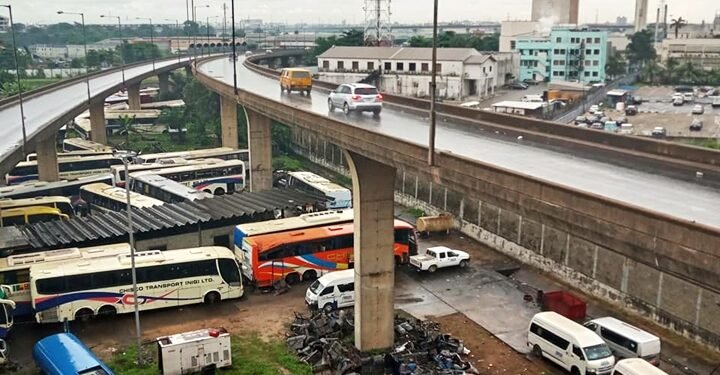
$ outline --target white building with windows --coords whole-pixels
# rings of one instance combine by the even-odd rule
[[[318,56],[319,79],[340,84],[359,81],[368,78],[374,78],[372,83],[376,84],[381,91],[393,94],[421,97],[429,97],[430,93],[432,48],[394,47],[351,47],[335,46]],[[515,54],[482,53],[472,48],[438,48],[437,53],[437,77],[438,97],[453,100],[461,100],[469,98],[481,98],[493,95],[498,85],[503,85],[511,76],[515,77],[519,68],[519,57]]]

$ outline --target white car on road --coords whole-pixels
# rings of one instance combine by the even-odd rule
[[[415,255],[410,257],[410,264],[422,271],[434,272],[441,268],[457,266],[464,268],[469,264],[470,257],[469,254],[463,251],[451,249],[444,246],[435,246],[427,249],[426,253],[422,255]]]
[[[358,83],[352,84],[343,84],[331,92],[328,98],[328,108],[330,112],[334,112],[336,108],[340,109],[347,115],[351,112],[355,111],[362,112],[373,112],[376,116],[381,112],[383,104],[382,103],[383,99],[382,95],[377,88],[371,85]]]

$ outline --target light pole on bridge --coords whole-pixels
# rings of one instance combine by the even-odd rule
[[[177,19],[165,19],[165,21],[175,21],[176,25],[177,43],[177,48],[176,52],[178,56],[178,61],[179,63],[181,58],[180,55],[180,33],[181,35],[179,24],[179,20]]]
[[[149,22],[150,28],[150,39],[151,47],[150,51],[152,58],[152,62],[153,72],[155,69],[155,57],[154,48],[156,47],[154,43],[153,28],[152,18],[150,18],[136,17],[136,20],[146,20]]]
[[[88,103],[88,107],[90,106],[91,98],[89,79],[89,69],[87,47],[87,41],[85,24],[84,13],[80,12],[68,12],[60,10],[61,11],[57,11],[57,14],[62,15],[62,14],[73,15],[79,15],[81,18],[82,26],[83,42],[84,54],[86,70],[86,80]]]
[[[195,52],[197,49],[197,38],[199,31],[199,26],[196,19],[197,12],[197,8],[208,8],[211,6],[207,4],[205,5],[193,5],[193,13],[192,11],[193,18],[192,22],[194,27],[198,27],[196,28],[198,29],[193,31],[193,37],[194,51],[193,55],[196,56]]]
[[[12,9],[11,5],[0,5],[0,6],[8,8],[10,21],[11,30],[15,63],[16,75],[18,90],[18,95],[21,119],[22,131],[23,138],[22,149],[23,158],[26,156],[26,145],[27,143],[26,128],[24,111],[23,96],[23,91],[22,87],[19,63],[17,51],[16,41]]]
[[[119,36],[121,44],[120,54],[121,64],[121,69],[123,85],[124,89],[126,85],[125,72],[125,66],[123,53],[124,49],[124,42],[122,38],[122,32],[121,17],[117,16],[104,15],[100,15],[101,18],[117,18]]]

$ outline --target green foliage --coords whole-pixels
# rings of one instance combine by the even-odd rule
[[[479,36],[471,34],[458,34],[452,31],[447,31],[438,35],[438,48],[474,48],[481,51],[499,51],[499,34],[494,34],[487,36]],[[414,36],[407,41],[408,45],[412,47],[432,47],[432,38],[421,36]]]
[[[691,144],[702,147],[718,150],[720,150],[720,141],[719,141],[715,139],[704,139],[706,140],[693,141]]]
[[[0,96],[5,97],[14,96],[12,95],[17,95],[20,91],[19,87],[22,88],[23,92],[27,91],[26,85],[21,80],[21,86],[18,86],[17,81],[9,81],[4,83],[0,89]]]
[[[84,59],[80,58],[74,58],[71,60],[70,67],[74,69],[78,69],[84,67]]]
[[[299,171],[305,169],[303,163],[298,159],[292,156],[286,155],[279,156],[273,157],[273,169],[276,170]]]
[[[681,17],[677,18],[679,19],[672,19],[671,22],[670,28],[674,29],[675,35],[675,39],[678,39],[679,33],[680,28],[684,27],[687,24],[687,20],[686,20]]]
[[[224,369],[219,372],[228,375],[284,375],[288,374],[299,375],[313,375],[312,370],[310,366],[302,362],[294,355],[290,353],[282,340],[264,341],[256,335],[236,336],[232,337],[233,366],[228,369]],[[115,356],[107,363],[117,375],[156,375],[160,374],[156,362],[150,361],[140,369],[134,364],[138,354],[133,346]]]
[[[176,108],[167,108],[163,109],[157,121],[158,123],[166,125],[168,129],[174,129],[178,130],[183,128],[184,122],[184,110],[181,108],[174,107]]]
[[[606,73],[611,79],[624,74],[627,72],[627,63],[621,53],[615,52],[609,56],[608,61],[606,67]]]
[[[408,208],[404,211],[408,214],[416,218],[418,218],[426,215],[425,211],[419,208],[413,207],[412,208]]]
[[[311,64],[316,64],[317,56],[323,53],[333,46],[364,46],[364,34],[362,30],[352,29],[347,31],[343,32],[341,36],[320,37],[316,39],[316,46],[306,57],[306,63]]]
[[[88,51],[86,61],[90,68],[99,68],[107,66],[119,65],[122,61],[121,59],[120,52],[116,50],[96,50],[92,49]]]
[[[137,129],[135,128],[136,124],[136,115],[131,116],[125,115],[119,116],[120,123],[120,127],[118,133],[125,136],[125,141],[123,149],[130,149],[130,133],[137,133]]]
[[[286,125],[275,122],[273,122],[271,128],[273,148],[273,154],[283,154],[285,155],[293,153],[291,148],[292,140],[292,133],[290,128]]]
[[[682,63],[670,58],[663,66],[653,61],[648,63],[641,69],[640,76],[641,81],[650,84],[674,84],[697,85],[707,85],[716,86],[720,85],[720,69],[704,70],[690,62]]]
[[[657,55],[653,44],[654,38],[653,34],[648,30],[643,30],[632,35],[631,40],[626,50],[628,60],[632,63],[642,63],[654,60]]]
[[[129,43],[126,42],[117,47],[125,63],[129,64],[135,62],[155,58],[159,58],[163,56],[158,46],[155,44],[147,42]]]
[[[15,60],[14,53],[12,48],[5,48],[0,51],[0,69],[5,70],[15,70]],[[30,56],[23,50],[18,50],[18,64],[21,69],[29,67]],[[12,44],[7,45],[12,47]]]

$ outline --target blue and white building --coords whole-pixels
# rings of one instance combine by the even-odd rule
[[[572,26],[555,26],[548,36],[535,36],[518,39],[515,46],[520,55],[520,80],[553,81],[578,81],[589,83],[604,82],[606,78],[605,69],[608,59],[609,48],[608,41],[608,32]]]

